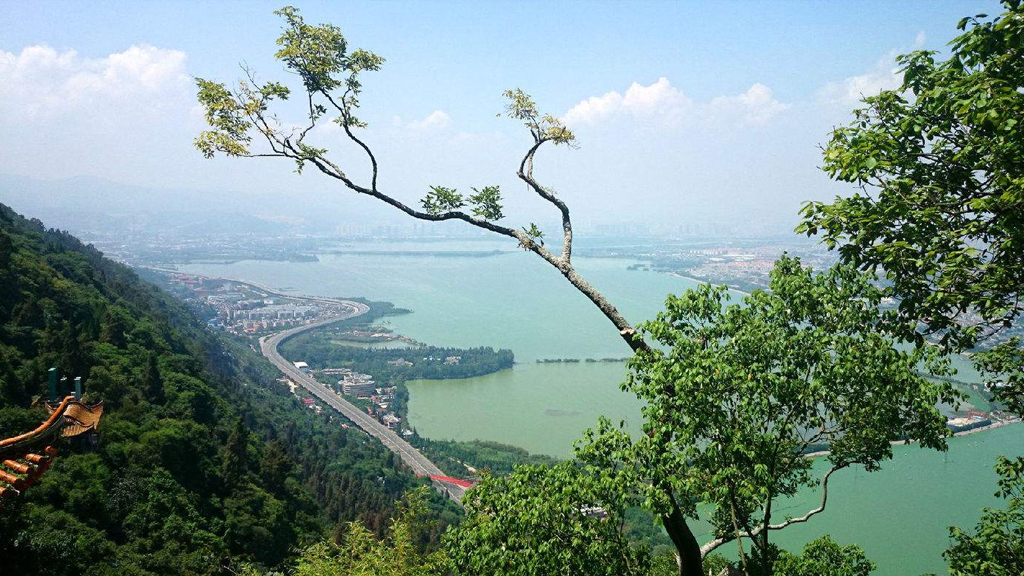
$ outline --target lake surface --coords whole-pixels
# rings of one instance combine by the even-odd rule
[[[480,438],[513,444],[537,452],[568,457],[574,440],[602,414],[638,425],[639,404],[635,397],[618,389],[626,371],[621,363],[537,364],[536,359],[626,357],[630,352],[611,323],[549,265],[502,242],[483,241],[462,243],[390,244],[355,245],[352,253],[321,254],[319,263],[244,261],[223,265],[204,263],[181,267],[185,271],[257,281],[273,286],[287,286],[304,293],[334,296],[358,296],[389,301],[414,313],[388,318],[384,323],[399,333],[429,345],[470,347],[483,345],[514,350],[517,363],[512,370],[468,380],[410,382],[410,424],[427,437],[469,440]],[[634,321],[654,317],[667,294],[695,286],[694,282],[664,274],[626,270],[629,261],[609,259],[580,259],[576,266]],[[488,256],[437,256],[446,248],[461,254],[474,248]]]
[[[205,263],[181,267],[185,271],[254,281],[322,296],[363,296],[413,310],[412,314],[390,318],[387,323],[399,333],[426,344],[469,347],[483,345],[514,350],[517,364],[513,369],[478,378],[443,381],[410,382],[409,422],[425,437],[467,440],[478,438],[514,444],[535,452],[566,456],[583,429],[595,425],[598,415],[626,421],[635,430],[639,425],[639,402],[618,389],[626,371],[620,363],[537,364],[536,359],[625,357],[630,353],[609,321],[545,262],[504,242],[468,241],[464,242],[388,243],[356,242],[320,256],[320,262],[243,261],[225,265]],[[847,470],[834,476],[828,510],[809,522],[779,533],[776,538],[785,547],[797,547],[823,533],[831,533],[842,543],[859,543],[877,564],[879,576],[945,572],[941,554],[947,545],[947,525],[973,526],[983,506],[996,506],[993,464],[998,454],[1021,455],[1023,426],[1016,425],[950,440],[950,450],[944,454],[907,446],[897,447],[897,457],[880,471]],[[666,294],[695,286],[693,281],[655,272],[627,271],[629,260],[577,259],[577,268],[634,322],[652,318],[662,306]],[[800,515],[817,504],[817,495],[809,491],[794,500],[782,514]],[[957,361],[962,381],[976,378],[966,363]]]

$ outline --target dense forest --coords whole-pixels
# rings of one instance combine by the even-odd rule
[[[0,552],[5,573],[45,574],[220,574],[243,561],[269,567],[281,565],[295,548],[340,531],[342,522],[357,521],[381,535],[402,494],[423,482],[406,471],[393,455],[358,431],[342,429],[339,422],[307,411],[276,381],[277,371],[246,346],[205,330],[201,322],[177,301],[68,234],[28,220],[0,204],[0,438],[15,435],[35,427],[46,415],[32,400],[43,394],[46,370],[55,365],[66,375],[84,377],[87,400],[105,402],[97,442],[67,445],[39,485],[4,503],[0,515]],[[430,496],[433,521],[416,537],[424,544],[436,541],[445,524],[457,519],[453,506]]]

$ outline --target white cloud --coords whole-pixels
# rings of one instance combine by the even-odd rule
[[[619,111],[622,105],[622,96],[617,92],[612,91],[600,96],[593,96],[579,103],[568,111],[562,120],[570,124],[587,123],[592,123],[611,115]]]
[[[49,46],[37,45],[23,48],[20,53],[0,51],[0,108],[6,116],[18,118],[32,118],[40,116],[54,116],[84,108],[104,107],[116,110],[126,102],[134,100],[145,107],[160,103],[170,94],[180,95],[190,81],[185,65],[186,57],[185,52],[158,48],[147,45],[135,45],[122,52],[111,54],[103,58],[83,58],[74,50],[59,52]]]
[[[819,99],[826,104],[840,105],[847,108],[859,104],[863,98],[877,95],[883,91],[898,88],[902,83],[903,75],[895,65],[894,60],[894,55],[890,54],[879,61],[874,70],[861,75],[849,77],[840,82],[832,82],[825,85],[818,93]]]
[[[404,126],[407,129],[415,131],[423,131],[446,128],[451,125],[452,119],[448,114],[440,110],[435,110],[424,118],[406,123]],[[400,118],[396,117],[394,123],[401,124]]]
[[[719,96],[712,99],[709,105],[711,112],[720,118],[724,116],[741,119],[742,123],[757,126],[763,126],[778,114],[787,109],[789,105],[783,103],[774,98],[772,90],[763,84],[755,83],[745,92],[736,96]]]
[[[636,115],[660,113],[672,113],[684,109],[690,105],[691,101],[678,89],[672,86],[665,77],[661,77],[657,82],[646,87],[634,82],[627,90],[625,96],[621,102],[624,109]]]
[[[924,30],[920,30],[916,36],[913,46],[915,49],[919,49],[923,47],[926,41],[926,34]]]
[[[613,91],[581,101],[564,115],[563,119],[568,125],[594,124],[602,120],[627,117],[633,120],[650,119],[662,125],[675,126],[686,120],[697,122],[711,122],[717,125],[737,119],[744,125],[763,125],[789,106],[774,98],[772,90],[763,84],[756,83],[744,93],[733,96],[718,96],[705,103],[696,103],[686,96],[683,91],[671,85],[668,79],[662,77],[656,82],[646,86],[634,82],[623,95]]]
[[[612,91],[600,96],[594,96],[582,101],[568,111],[562,119],[568,124],[591,124],[606,118],[622,114],[630,115],[635,118],[644,117],[659,117],[663,119],[678,120],[692,106],[692,101],[680,90],[671,85],[667,78],[661,77],[658,81],[646,86],[635,82],[626,90],[625,95]]]

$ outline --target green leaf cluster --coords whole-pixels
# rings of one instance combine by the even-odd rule
[[[504,218],[502,200],[499,187],[495,186],[486,186],[481,189],[473,188],[474,194],[470,195],[469,200],[474,215],[487,221],[495,221]]]
[[[824,536],[806,544],[799,555],[780,550],[774,564],[774,575],[779,576],[867,576],[876,569],[874,563],[868,560],[863,550],[855,545],[842,546],[829,536]]]
[[[433,215],[437,215],[458,210],[465,206],[466,202],[462,194],[458,193],[456,189],[439,186],[431,186],[429,191],[425,197],[421,200],[421,204],[426,212]]]
[[[195,146],[208,158],[212,158],[218,151],[231,156],[244,156],[248,154],[251,137],[248,132],[250,124],[245,113],[245,107],[232,92],[228,90],[225,84],[203,79],[197,77],[196,82],[198,88],[197,97],[200,104],[205,110],[206,122],[214,129],[201,132],[195,141]]]
[[[950,57],[938,61],[936,52],[917,51],[897,57],[904,78],[901,87],[867,98],[849,125],[836,129],[824,151],[824,170],[836,180],[858,184],[862,191],[829,203],[806,203],[799,231],[809,235],[820,234],[827,245],[838,250],[843,260],[864,269],[883,271],[903,316],[920,322],[952,349],[967,349],[1011,323],[1022,311],[1020,292],[1024,277],[1024,170],[1019,160],[1024,154],[1024,134],[1020,124],[1024,108],[1024,13],[1018,0],[1004,1],[1006,13],[987,21],[982,15],[960,21],[964,33],[950,43]]]
[[[629,542],[622,530],[622,520],[626,509],[631,503],[630,491],[615,470],[564,462],[550,466],[530,465],[517,466],[513,474],[501,477],[489,476],[463,499],[468,517],[460,524],[449,530],[443,539],[456,575],[474,575],[543,576],[554,574],[624,576],[647,574],[650,567],[650,554],[646,548]]]
[[[423,488],[407,494],[407,501],[388,529],[384,539],[378,540],[374,533],[358,522],[350,522],[342,535],[338,545],[322,542],[304,549],[296,560],[293,575],[298,576],[447,576],[448,572],[448,560],[442,551],[426,552],[419,541],[425,526],[430,521],[427,501],[430,495]],[[258,576],[258,572],[250,571],[251,576]]]
[[[518,87],[514,89],[506,90],[503,94],[507,101],[504,115],[512,119],[522,121],[524,125],[528,127],[535,140],[538,144],[549,140],[556,145],[575,146],[576,136],[559,118],[552,115],[539,112],[536,104],[531,96]]]
[[[495,221],[504,218],[502,199],[499,185],[482,187],[482,189],[472,188],[473,192],[467,199],[455,189],[442,186],[432,186],[424,198],[420,200],[421,205],[427,213],[436,216],[458,211],[467,205],[471,206],[471,213],[475,216],[486,221]]]

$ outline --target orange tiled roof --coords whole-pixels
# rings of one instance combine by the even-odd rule
[[[58,404],[47,403],[46,406],[50,414],[49,418],[33,430],[17,436],[0,440],[0,499],[11,496],[17,495],[36,482],[49,467],[57,453],[57,449],[52,445],[61,438],[75,436],[94,430],[98,425],[103,409],[102,403],[89,407],[71,396],[67,396]]]

